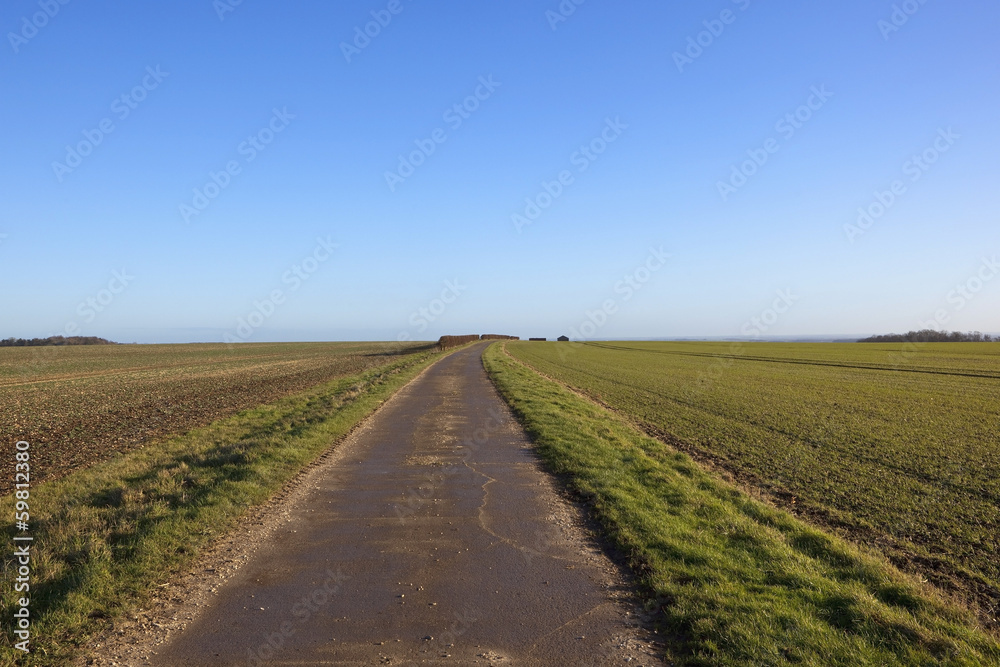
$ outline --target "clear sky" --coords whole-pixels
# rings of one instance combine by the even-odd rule
[[[80,0],[5,0],[0,7],[0,286],[0,337],[75,333],[131,342],[433,338],[445,333],[507,333],[553,337],[574,331],[595,338],[882,333],[937,323],[943,328],[1000,332],[1000,242],[999,5],[992,0],[825,1],[714,0],[709,2],[526,0],[520,2],[199,0],[92,2]]]

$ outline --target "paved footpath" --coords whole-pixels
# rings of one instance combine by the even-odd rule
[[[343,445],[350,451],[325,467],[318,483],[292,509],[290,519],[215,596],[192,624],[156,652],[155,665],[654,665],[618,571],[580,529],[579,511],[558,496],[551,480],[540,468],[526,436],[492,386],[480,362],[484,345],[474,345],[442,359],[403,389]]]

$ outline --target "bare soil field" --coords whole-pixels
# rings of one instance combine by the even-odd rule
[[[357,373],[385,363],[395,354],[427,349],[422,343],[391,347],[383,343],[228,344],[84,346],[40,348],[0,348],[0,436],[5,442],[30,441],[36,462],[32,469],[32,483],[51,480],[171,434],[179,433],[342,376]],[[13,480],[13,457],[0,463],[5,479]]]

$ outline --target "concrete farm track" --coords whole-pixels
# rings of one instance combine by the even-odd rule
[[[560,496],[553,481],[540,467],[528,439],[490,383],[481,363],[482,344],[459,350],[434,364],[400,391],[308,475],[306,485],[286,498],[282,521],[226,580],[202,595],[187,621],[160,643],[124,653],[96,650],[94,664],[117,664],[188,665],[660,665],[620,568],[610,561],[588,531],[580,509]]]

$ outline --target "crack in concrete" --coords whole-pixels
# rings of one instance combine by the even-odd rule
[[[577,615],[567,621],[561,625],[538,638],[528,649],[525,654],[526,657],[530,656],[538,647],[543,642],[550,637],[560,632],[569,626],[582,620],[589,616],[598,610],[612,604],[609,602],[602,602],[588,610]]]
[[[500,542],[507,545],[524,554],[528,561],[539,556],[576,565],[584,565],[588,562],[584,559],[576,559],[549,553],[548,548],[543,551],[520,544],[516,540],[504,537],[487,527],[484,518],[489,500],[489,491],[487,487],[498,480],[472,466],[466,460],[462,464],[473,472],[487,479],[481,487],[483,494],[483,499],[478,508],[477,519],[482,530]]]

